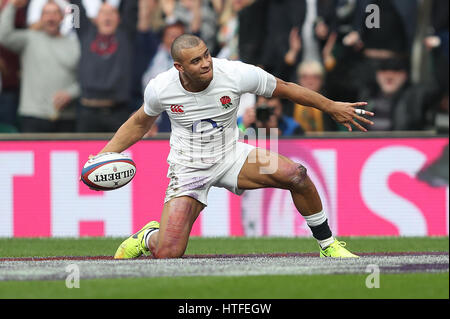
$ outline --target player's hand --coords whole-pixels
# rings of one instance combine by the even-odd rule
[[[369,116],[373,117],[374,113],[361,109],[368,104],[365,102],[350,103],[340,102],[334,102],[329,112],[330,116],[337,122],[345,126],[349,130],[347,131],[352,131],[352,124],[358,129],[365,132],[368,130],[359,123],[370,125],[373,125],[374,123],[368,119],[363,116]]]

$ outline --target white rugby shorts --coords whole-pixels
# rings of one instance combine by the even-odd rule
[[[240,195],[245,191],[238,188],[238,176],[249,154],[256,147],[241,142],[237,142],[235,152],[225,158],[221,162],[214,164],[211,168],[203,170],[190,168],[179,164],[169,162],[169,167],[167,177],[171,179],[166,191],[165,203],[174,198],[184,196],[192,197],[207,206],[207,198],[209,190],[212,186],[225,188],[235,194]]]

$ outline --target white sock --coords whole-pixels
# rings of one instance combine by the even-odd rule
[[[303,216],[308,226],[318,226],[325,222],[327,219],[327,217],[324,211],[323,210],[315,214],[307,216]]]
[[[333,243],[335,239],[334,238],[332,235],[330,238],[323,240],[317,240],[321,248],[324,249]]]
[[[150,249],[149,244],[149,240],[151,236],[152,235],[159,231],[159,229],[149,229],[145,231],[144,236],[144,243],[147,249]]]
[[[308,216],[303,216],[308,226],[313,227],[318,226],[324,223],[327,219],[327,217],[324,211],[323,210],[315,214]],[[328,238],[323,240],[317,240],[321,248],[323,249],[327,247],[334,242],[334,237],[332,236]]]

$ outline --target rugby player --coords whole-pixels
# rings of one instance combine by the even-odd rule
[[[160,222],[151,221],[135,234],[126,239],[118,248],[114,257],[118,259],[136,258],[149,252],[156,258],[177,258],[182,256],[185,252],[193,223],[207,204],[207,195],[211,186],[223,187],[239,195],[245,190],[269,187],[290,190],[295,207],[305,219],[319,245],[320,257],[358,258],[344,247],[346,244],[333,237],[319,195],[304,166],[282,155],[239,142],[236,117],[240,96],[247,92],[266,97],[276,97],[288,99],[297,104],[313,107],[327,113],[336,121],[352,132],[352,126],[362,131],[367,131],[362,124],[373,125],[364,115],[375,115],[362,109],[367,103],[363,102],[353,103],[336,102],[303,87],[277,78],[258,67],[237,61],[212,58],[204,42],[196,36],[184,33],[174,41],[171,48],[174,65],[171,69],[160,74],[149,82],[144,92],[144,102],[141,108],[123,124],[99,154],[107,152],[122,152],[141,139],[149,130],[161,112],[166,111],[170,117],[172,128],[170,143],[171,148],[167,160],[169,167],[167,175],[170,179],[166,194]],[[275,164],[269,170],[267,163]],[[151,165],[150,157],[147,165]]]

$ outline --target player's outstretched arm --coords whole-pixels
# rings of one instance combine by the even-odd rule
[[[277,78],[277,84],[273,93],[273,97],[285,98],[290,100],[295,103],[310,107],[314,107],[329,114],[336,122],[342,124],[350,131],[352,131],[352,124],[361,131],[368,131],[359,122],[369,125],[373,125],[373,122],[360,115],[374,116],[374,113],[360,109],[362,107],[367,106],[366,102],[349,103],[341,102],[336,102],[329,99],[320,94],[294,83],[284,81]]]
[[[111,140],[107,144],[99,153],[99,154],[107,152],[114,152],[121,153],[141,139],[151,128],[158,116],[148,116],[144,111],[143,105],[139,110],[134,113],[118,130]]]

